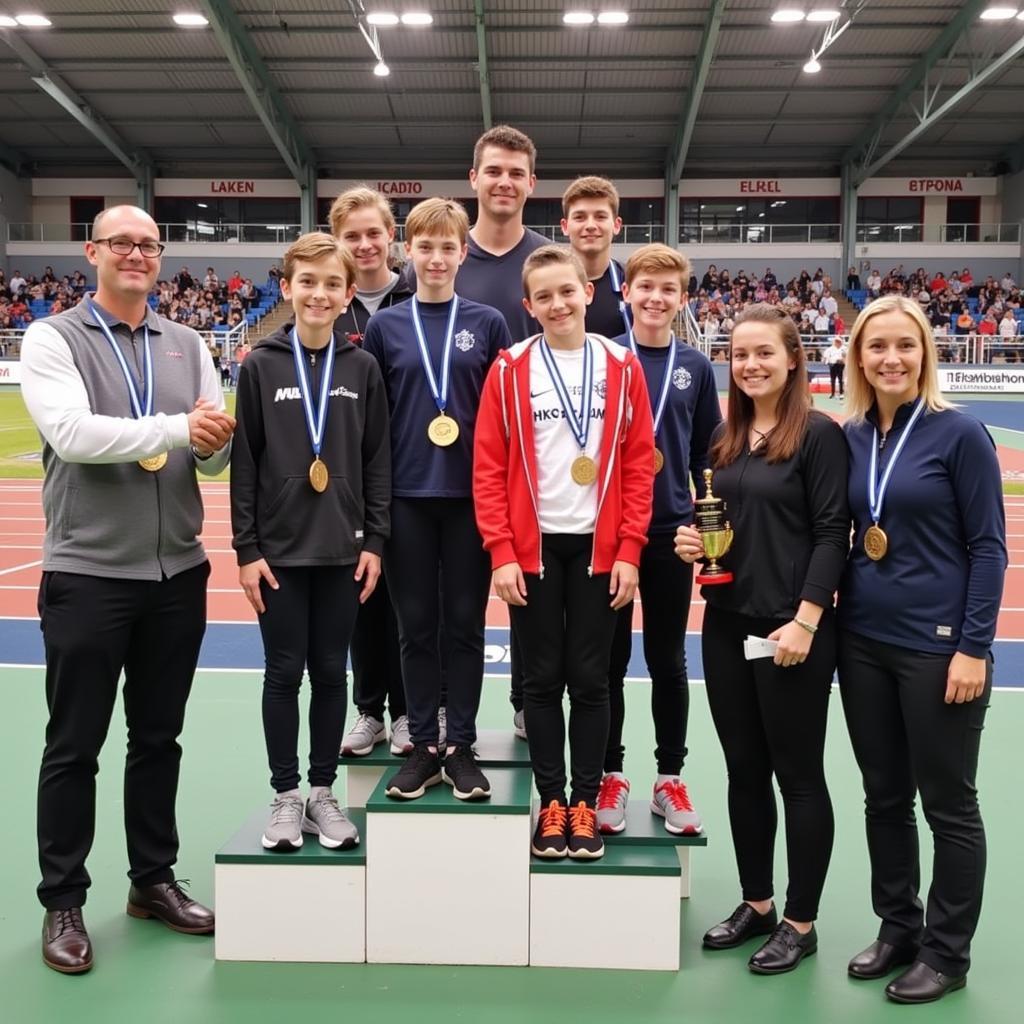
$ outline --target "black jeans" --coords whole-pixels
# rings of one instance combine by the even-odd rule
[[[588,575],[593,538],[589,535],[542,535],[543,576],[526,574],[527,606],[510,606],[510,615],[519,638],[523,667],[525,716],[532,767],[542,803],[565,798],[566,781],[563,694],[567,689],[570,703],[569,740],[571,763],[571,802],[596,803],[608,730],[608,666],[616,613],[610,606],[609,573]]]
[[[354,565],[301,567],[271,567],[280,588],[275,591],[262,582],[261,591],[266,610],[259,618],[265,654],[262,713],[272,787],[279,793],[297,788],[300,778],[298,755],[299,712],[298,696],[304,671],[308,668],[311,691],[309,711],[310,746],[308,780],[311,786],[331,786],[336,778],[338,754],[344,728],[347,690],[346,661],[361,584],[353,580]]]
[[[402,680],[397,621],[385,577],[382,573],[374,592],[365,604],[359,606],[351,639],[351,657],[353,676],[353,699],[359,713],[370,715],[381,722],[385,718],[385,705],[392,721],[406,714],[406,703]]]
[[[726,760],[729,779],[728,794],[730,822],[744,900],[759,901],[773,897],[773,862],[777,815],[772,776],[776,778],[784,803],[788,872],[788,884],[784,916],[797,921],[815,920],[832,850],[834,819],[823,768],[823,753],[831,682],[836,662],[835,622],[831,610],[824,613],[806,662],[790,668],[777,667],[769,657],[746,662],[742,646],[745,635],[765,637],[785,622],[753,618],[717,609],[709,604],[705,612],[702,647],[709,705]]]
[[[644,655],[651,680],[651,711],[655,729],[657,770],[659,774],[679,775],[685,760],[689,697],[685,657],[685,636],[691,596],[693,567],[675,556],[673,534],[657,534],[651,536],[641,555],[639,585],[642,603]],[[632,604],[618,613],[611,653],[609,675],[610,729],[604,764],[605,772],[623,771],[624,748],[622,738],[625,709],[623,682],[631,656],[633,609]]]
[[[124,781],[124,817],[131,880],[143,886],[172,880],[178,849],[175,808],[181,751],[178,741],[206,623],[206,586],[210,568],[207,562],[161,582],[112,579],[60,572],[43,573],[38,604],[46,655],[46,696],[49,716],[38,786],[37,841],[42,878],[37,894],[47,911],[82,906],[91,880],[85,865],[94,837],[97,760],[107,735],[122,668],[125,676],[123,696],[129,736]]]
[[[845,363],[829,364],[831,396],[834,397],[837,392],[841,395],[844,394],[844,381]]]
[[[985,690],[980,698],[964,704],[944,704],[950,655],[926,653],[883,643],[843,629],[838,637],[840,690],[854,752],[861,771],[866,797],[866,830],[872,874],[872,906],[881,923],[879,938],[894,945],[921,945],[919,960],[950,976],[963,976],[970,967],[970,944],[979,920],[986,864],[986,838],[977,800],[976,778],[981,736],[991,691],[992,665],[989,658]],[[918,792],[934,844],[932,879],[926,913],[919,898],[920,862],[914,804]]]
[[[468,747],[476,740],[476,718],[482,689],[485,620],[490,584],[490,563],[476,527],[472,501],[468,498],[395,498],[392,503],[392,533],[385,555],[391,594],[398,620],[402,666],[412,742],[435,744],[438,739],[437,713],[445,680],[447,687],[447,744]],[[441,604],[443,608],[443,645],[447,660],[442,668]]]

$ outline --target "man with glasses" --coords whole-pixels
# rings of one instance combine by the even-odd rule
[[[72,309],[30,326],[22,345],[22,395],[43,440],[45,533],[39,606],[46,656],[46,695],[49,714],[38,791],[39,898],[45,909],[42,940],[43,961],[58,972],[79,974],[92,966],[92,947],[80,913],[91,881],[85,865],[95,829],[95,774],[123,670],[128,743],[124,782],[124,815],[131,877],[127,910],[132,917],[155,917],[177,931],[197,934],[213,931],[213,913],[187,895],[172,874],[178,850],[175,805],[181,751],[177,741],[205,627],[208,562],[198,538],[203,512],[195,471],[212,476],[226,466],[234,420],[225,411],[219,383],[199,335],[156,315],[146,304],[160,269],[161,245],[156,224],[142,209],[119,205],[98,214],[84,252],[97,271],[97,290]]]

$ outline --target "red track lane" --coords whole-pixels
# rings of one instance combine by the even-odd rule
[[[37,481],[9,481],[0,481],[0,617],[35,617],[44,524],[40,501],[41,484]],[[212,568],[208,601],[209,620],[223,622],[253,622],[256,617],[238,588],[237,569],[231,547],[227,484],[202,484],[206,519],[203,541],[209,554]],[[1002,608],[996,633],[1000,639],[1024,639],[1024,497],[1009,497],[1006,504],[1008,544],[1012,569],[1007,575]],[[487,625],[506,626],[508,621],[507,607],[492,595],[487,612]],[[1004,469],[1024,469],[1024,453],[999,447],[1000,462]],[[688,623],[689,631],[699,631],[703,616],[703,604],[695,592]],[[638,603],[634,611],[634,626],[639,628],[642,612]]]

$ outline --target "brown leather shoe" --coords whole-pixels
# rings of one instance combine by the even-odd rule
[[[214,931],[214,912],[191,898],[181,886],[188,884],[186,879],[142,887],[132,885],[128,894],[127,915],[138,918],[157,918],[173,930],[188,934],[208,934]]]
[[[42,957],[45,964],[56,971],[67,974],[75,974],[87,972],[93,966],[93,954],[90,940],[83,921],[81,908],[77,907],[64,910],[46,911],[42,931]]]

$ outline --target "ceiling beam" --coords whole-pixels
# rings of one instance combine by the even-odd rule
[[[484,14],[483,0],[474,0],[478,61],[477,65],[483,124],[485,131],[490,129],[493,123],[492,118],[490,80],[486,39],[486,30]]]
[[[201,0],[200,4],[209,20],[212,29],[253,108],[278,152],[302,191],[303,230],[313,230],[316,223],[316,203],[315,186],[310,196],[309,182],[316,180],[316,159],[264,62],[238,16],[227,0]]]

